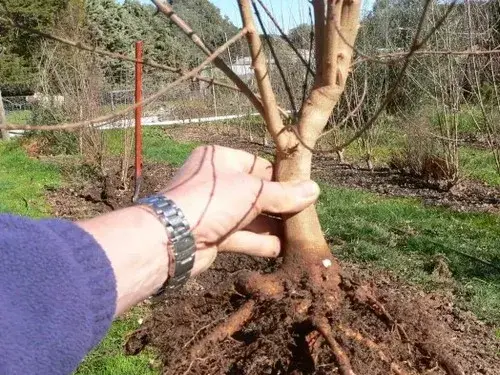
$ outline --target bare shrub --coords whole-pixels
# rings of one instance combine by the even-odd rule
[[[429,186],[444,190],[448,190],[458,182],[459,177],[457,164],[452,155],[446,152],[446,148],[438,138],[431,135],[430,126],[427,119],[421,118],[418,122],[414,122],[406,126],[405,132],[406,136],[405,143],[401,151],[398,151],[392,154],[389,163],[389,167],[405,175],[417,178],[428,184]]]

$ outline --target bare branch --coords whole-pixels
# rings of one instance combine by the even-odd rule
[[[468,56],[487,55],[491,55],[500,54],[500,49],[494,49],[492,50],[466,50],[462,51],[446,50],[419,50],[414,52],[413,56],[427,56],[425,55],[433,56],[437,55],[450,56]],[[364,55],[360,52],[357,52],[362,56],[353,62],[353,65],[368,61],[382,63],[386,64],[395,60],[403,60],[408,55],[408,51],[402,51],[400,52],[395,52],[376,55],[372,56]]]
[[[324,57],[320,57],[323,62],[322,75],[317,74],[314,87],[303,106],[298,128],[302,140],[312,149],[327,123],[333,109],[338,102],[344,90],[350,66],[353,50],[338,37],[337,28],[331,23],[339,22],[338,29],[343,32],[347,40],[353,45],[359,28],[359,19],[361,4],[361,0],[328,0],[328,15],[326,27],[320,28],[316,23],[316,47],[322,49]],[[323,9],[323,0],[314,0],[316,14],[319,8]],[[318,41],[318,31],[323,39]],[[326,29],[325,33],[319,30]],[[322,16],[315,14],[316,18]]]
[[[277,55],[272,42],[263,23],[260,13],[254,1],[252,1],[253,8],[255,12],[258,21],[262,30],[265,39],[268,45],[272,56],[277,67],[287,93],[288,97],[294,115],[295,117],[297,113],[297,109],[292,91],[281,65],[280,61]]]
[[[358,113],[364,103],[367,94],[368,88],[368,83],[367,76],[364,81],[364,87],[362,95],[357,104],[356,107],[351,110],[348,114],[341,122],[331,129],[328,130],[324,132],[320,135],[320,139],[321,138],[329,134],[337,128],[341,127],[342,126]]]
[[[357,131],[350,139],[343,144],[337,147],[334,151],[342,150],[346,148],[360,137],[374,125],[379,117],[393,98],[410,64],[412,56],[421,48],[423,47],[425,43],[443,23],[454,8],[457,0],[454,0],[449,6],[445,13],[436,23],[428,34],[420,41],[420,35],[422,31],[424,21],[427,15],[427,10],[432,0],[426,0],[426,4],[423,11],[410,49],[406,56],[403,66],[400,70],[395,80],[395,83],[387,94],[385,99],[373,115],[362,128]]]
[[[336,25],[337,21],[341,19],[342,11],[342,2],[345,0],[332,1],[328,0],[327,3],[326,28],[323,40],[323,51],[322,84],[326,86],[333,86],[341,83],[337,74],[342,73],[337,70],[339,60],[338,56],[340,43],[340,26]],[[348,46],[352,45],[355,43],[350,43]],[[346,40],[345,36],[343,39]]]
[[[311,8],[309,8],[310,27],[311,27],[310,33],[309,46],[308,64],[310,67],[311,63],[312,54],[314,43],[314,28],[313,19],[312,15]],[[302,98],[301,104],[303,107],[306,97],[309,78],[309,74],[310,70],[308,69],[306,72],[303,85]]]
[[[288,134],[285,130],[284,124],[279,112],[275,96],[270,80],[266,59],[264,55],[262,43],[255,27],[251,11],[250,0],[238,0],[243,25],[248,30],[247,37],[252,58],[253,66],[259,89],[262,98],[262,102],[264,109],[264,117],[269,131],[277,147],[278,151],[284,151],[289,139]]]
[[[10,27],[16,28],[39,36],[51,40],[76,48],[103,56],[109,57],[113,59],[135,63],[138,61],[133,57],[111,52],[87,45],[81,42],[64,38],[35,29],[30,28],[24,25],[18,23],[13,20],[0,17],[0,21]],[[183,76],[184,72],[181,68],[176,68],[155,62],[149,59],[144,59],[140,61],[143,65],[178,74]],[[198,75],[194,77],[194,79],[229,89],[235,91],[241,91],[238,87],[216,80]]]
[[[262,8],[278,30],[281,36],[287,43],[304,65],[309,73],[314,77],[315,73],[311,67],[310,62],[306,61],[305,59],[292,42],[288,36],[281,27],[279,23],[267,7],[262,0],[256,0]],[[257,10],[256,13],[257,15]]]
[[[247,33],[247,29],[243,28],[239,32],[211,54],[204,62],[197,67],[166,86],[151,96],[140,102],[113,113],[95,118],[90,120],[86,120],[73,123],[69,123],[56,125],[43,125],[39,126],[35,125],[21,125],[11,124],[1,125],[0,129],[15,130],[49,130],[53,131],[58,130],[72,130],[88,126],[100,127],[123,116],[141,106],[145,107],[151,104],[170,91],[174,87],[179,85],[179,84],[192,78],[198,74],[221,54],[231,45],[243,37]]]
[[[165,3],[160,0],[151,0],[157,8],[159,12],[163,13],[167,17],[187,35],[206,55],[210,55],[211,51],[205,44],[203,41],[189,25],[176,14],[171,6],[167,3]],[[219,56],[214,61],[214,65],[218,68],[240,89],[243,94],[245,94],[254,106],[261,114],[264,118],[264,109],[263,104],[247,85]]]

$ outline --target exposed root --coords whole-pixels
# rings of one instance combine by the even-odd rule
[[[385,306],[376,299],[366,285],[357,288],[354,292],[353,296],[357,302],[362,303],[369,305],[376,315],[382,319],[392,328],[396,328],[401,337],[403,342],[410,342],[409,338],[406,332],[402,326],[392,316],[386,309]]]
[[[216,327],[210,334],[198,342],[191,350],[191,358],[197,358],[205,349],[210,347],[212,343],[219,342],[231,336],[242,328],[245,323],[251,318],[255,305],[254,300],[248,300],[233,314],[224,322]]]
[[[306,341],[308,345],[309,351],[310,354],[314,364],[317,368],[318,364],[318,360],[319,352],[321,346],[323,342],[323,338],[320,333],[316,330],[314,330],[306,337]]]
[[[367,286],[359,286],[354,292],[353,296],[357,302],[366,304],[371,307],[375,314],[386,322],[391,327],[397,329],[402,341],[407,343],[411,342],[408,335],[402,325],[398,323],[386,309],[373,295]],[[438,350],[431,345],[426,343],[414,343],[415,346],[424,354],[431,357],[436,358],[440,366],[446,371],[448,375],[465,375],[463,369],[442,349]]]
[[[336,340],[333,335],[333,333],[328,322],[327,318],[319,318],[314,320],[313,324],[316,328],[321,334],[327,342],[331,349],[335,357],[339,367],[339,373],[342,375],[356,375],[352,369],[349,359],[340,345]]]
[[[288,275],[281,264],[281,268],[262,270],[274,272],[269,274],[255,272],[237,273],[241,294],[230,291],[218,297],[202,291],[190,295],[186,307],[194,306],[197,325],[192,325],[189,316],[178,314],[179,307],[166,306],[157,319],[155,343],[163,343],[164,363],[169,374],[235,374],[250,375],[263,373],[298,374],[316,374],[337,373],[343,375],[365,374],[396,375],[412,375],[431,372],[455,375],[474,373],[496,374],[491,360],[483,355],[465,357],[466,350],[458,344],[452,356],[448,344],[448,338],[456,337],[449,327],[441,323],[437,312],[430,313],[419,300],[406,306],[399,293],[384,293],[386,300],[380,301],[371,284],[347,283],[344,278],[336,290],[323,279],[312,279],[308,271]],[[228,264],[228,268],[242,265],[239,261]],[[336,297],[330,300],[332,289]],[[216,284],[222,279],[216,278]],[[479,361],[471,365],[471,361]]]
[[[365,337],[359,333],[347,327],[342,326],[341,324],[336,327],[348,338],[356,341],[364,345],[377,353],[379,357],[384,363],[389,364],[392,372],[398,375],[409,375],[409,373],[402,369],[400,365],[390,360],[380,347],[380,346],[370,339]]]
[[[434,347],[434,345],[427,343],[417,343],[416,346],[421,352],[429,356],[436,358],[440,366],[445,370],[448,375],[465,375],[465,373],[461,366],[454,361],[449,355]]]
[[[278,299],[283,296],[283,283],[279,278],[277,274],[268,274],[264,275],[258,272],[241,272],[239,275],[236,287],[238,291],[244,295],[262,299]]]

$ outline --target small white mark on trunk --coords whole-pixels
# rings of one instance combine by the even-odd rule
[[[322,262],[324,267],[327,268],[331,267],[332,265],[332,263],[330,259],[324,259]]]

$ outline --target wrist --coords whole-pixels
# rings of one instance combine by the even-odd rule
[[[144,208],[135,206],[112,212],[87,221],[77,223],[95,238],[109,259],[115,275],[117,290],[117,304],[116,315],[120,314],[139,302],[147,298],[158,290],[168,277],[168,269],[169,259],[167,250],[168,236],[160,221]]]
[[[149,212],[152,212],[156,218],[162,225],[168,236],[168,244],[167,248],[170,262],[168,269],[169,278],[158,291],[154,296],[159,296],[168,290],[174,290],[185,284],[189,278],[194,264],[196,247],[189,223],[183,212],[174,201],[163,195],[159,194],[138,200],[138,204],[142,206],[147,206]]]

